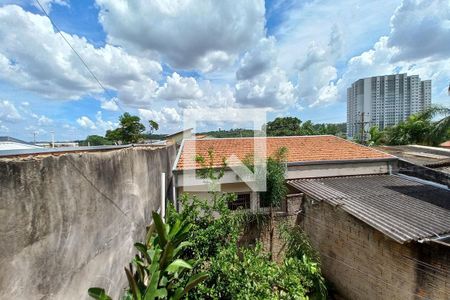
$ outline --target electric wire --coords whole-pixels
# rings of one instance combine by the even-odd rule
[[[60,29],[47,12],[42,5],[39,0],[35,0],[35,1],[39,7],[49,20],[58,33],[71,49],[82,63],[87,70],[101,88],[107,94],[110,99],[114,101],[121,111],[124,112],[119,102],[120,101],[117,101],[116,97],[112,96],[109,92],[93,72],[85,61],[82,57],[71,44],[63,34],[61,30]]]

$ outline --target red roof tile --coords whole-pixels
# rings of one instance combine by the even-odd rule
[[[255,138],[261,142],[266,141],[266,155],[272,156],[280,147],[287,147],[287,162],[293,162],[322,161],[333,160],[375,159],[393,158],[394,156],[368,147],[357,144],[335,136],[290,136],[288,137],[277,137]],[[254,155],[254,138],[227,138],[223,139],[213,139],[185,140],[178,160],[176,169],[188,169],[199,168],[199,165],[195,163],[194,159],[196,155],[200,155],[206,158],[208,163],[208,150],[213,148],[214,154],[214,166],[221,166],[222,158],[228,158],[233,155],[237,156],[241,160]],[[232,161],[228,161],[228,165],[232,164]]]

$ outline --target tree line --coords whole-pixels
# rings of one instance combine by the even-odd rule
[[[103,145],[124,144],[128,144],[137,143],[141,142],[147,138],[151,138],[158,139],[165,135],[157,135],[155,138],[154,132],[159,129],[159,125],[156,121],[152,120],[148,121],[149,130],[147,134],[145,133],[146,129],[145,125],[141,123],[141,119],[137,116],[132,115],[126,112],[119,117],[119,126],[115,129],[106,131],[105,136],[95,135],[90,135],[80,144],[87,147],[87,145],[94,146]]]
[[[394,126],[386,128],[385,130],[380,130],[375,126],[371,127],[369,131],[369,136],[368,145],[399,145],[416,144],[432,146],[436,146],[445,141],[450,140],[450,108],[439,106],[434,106],[424,111],[410,116],[406,120]]]

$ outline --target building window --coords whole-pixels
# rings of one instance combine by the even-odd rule
[[[247,194],[237,194],[237,196],[236,200],[228,203],[228,206],[230,210],[245,209],[250,209],[250,193],[245,193]]]

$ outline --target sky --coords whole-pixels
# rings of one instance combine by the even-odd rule
[[[432,103],[450,105],[447,89],[450,81],[450,0],[342,0],[338,1],[320,0],[247,0],[225,1],[203,0],[38,0],[53,22],[43,13],[36,0],[0,0],[0,134],[31,141],[35,132],[38,140],[49,140],[53,132],[57,140],[83,139],[88,135],[97,134],[104,135],[106,130],[115,128],[122,113],[129,112],[140,117],[146,125],[151,118],[159,123],[161,133],[170,133],[183,128],[183,110],[201,108],[213,113],[227,107],[265,109],[269,120],[281,116],[293,116],[319,123],[346,122],[346,89],[359,78],[387,74],[406,73],[432,80]],[[226,124],[209,122],[204,129],[243,127],[244,120],[231,117]],[[61,29],[61,35],[53,25]]]

